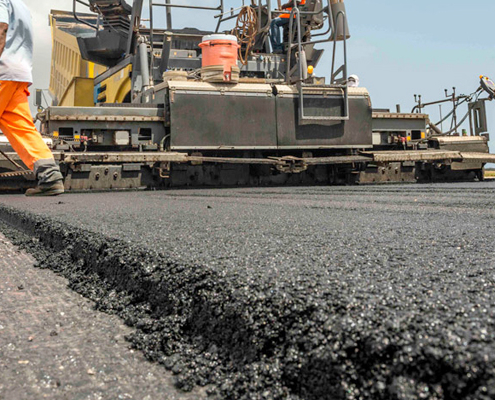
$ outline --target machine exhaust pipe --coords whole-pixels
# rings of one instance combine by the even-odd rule
[[[139,43],[139,48],[140,62],[142,81],[142,90],[143,92],[151,86],[150,83],[149,65],[148,58],[148,46],[145,38],[141,36],[138,41]]]
[[[304,49],[301,52],[300,56],[301,62],[302,76],[303,80],[307,80],[308,78],[308,66],[306,52]]]

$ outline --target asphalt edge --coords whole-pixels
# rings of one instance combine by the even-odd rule
[[[331,309],[324,311],[332,315],[331,321],[319,320],[317,324],[328,325],[326,345],[322,347],[318,331],[313,335],[308,321],[317,320],[309,315],[320,313],[319,304],[297,304],[268,287],[235,286],[235,280],[229,274],[221,275],[203,265],[187,266],[170,262],[161,254],[59,222],[53,219],[0,205],[0,219],[28,236],[18,242],[34,255],[41,268],[49,268],[69,279],[69,287],[94,301],[96,309],[119,315],[129,326],[137,328],[135,334],[128,338],[135,348],[142,350],[149,359],[162,364],[176,375],[178,388],[189,391],[196,385],[212,385],[209,394],[224,399],[291,399],[320,400],[353,399],[364,388],[366,399],[414,399],[420,393],[428,398],[441,399],[448,398],[489,399],[486,390],[495,387],[495,378],[481,367],[475,375],[469,364],[456,369],[435,352],[435,348],[417,349],[411,362],[411,353],[405,351],[409,344],[383,346],[373,338],[363,336],[359,327],[345,320],[345,304],[341,304],[336,293]],[[388,364],[394,368],[394,376],[382,375],[381,367]],[[376,330],[386,338],[388,328],[377,325]],[[304,335],[308,335],[308,342],[298,342]],[[292,333],[301,328],[308,331]]]
[[[62,223],[51,218],[0,205],[0,220],[24,235],[14,237],[15,243],[35,256],[39,267],[50,269],[68,279],[70,288],[94,301],[97,310],[119,315],[128,325],[137,329],[128,339],[134,347],[143,351],[148,359],[162,364],[177,375],[176,386],[189,392],[196,385],[211,385],[210,394],[222,398],[240,398],[254,391],[264,390],[272,398],[285,397],[290,393],[283,383],[284,379],[280,366],[271,359],[271,339],[260,340],[260,331],[267,321],[255,321],[243,307],[245,288],[232,287],[232,278],[199,265],[187,266],[169,262],[159,253]],[[12,238],[12,232],[5,233]]]

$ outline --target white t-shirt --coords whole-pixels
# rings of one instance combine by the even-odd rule
[[[32,83],[33,34],[31,13],[22,0],[0,0],[0,23],[5,23],[9,25],[8,28],[5,48],[0,59],[0,80]]]

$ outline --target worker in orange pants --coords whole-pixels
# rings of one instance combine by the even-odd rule
[[[28,88],[32,82],[32,68],[33,40],[31,18],[29,10],[21,0],[0,0],[0,129],[5,135],[26,166],[36,174],[38,181],[38,188],[28,190],[25,195],[57,195],[64,192],[63,177],[57,164],[51,152],[34,126],[28,102],[29,93]]]

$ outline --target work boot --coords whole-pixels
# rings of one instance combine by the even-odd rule
[[[59,195],[64,193],[64,186],[63,181],[59,180],[57,181],[45,184],[40,184],[35,188],[28,189],[25,193],[26,196],[54,196]]]
[[[40,159],[34,163],[34,172],[38,180],[38,186],[33,189],[28,189],[25,194],[27,196],[55,196],[64,193],[63,177],[61,173],[58,165],[53,158],[49,159]]]

